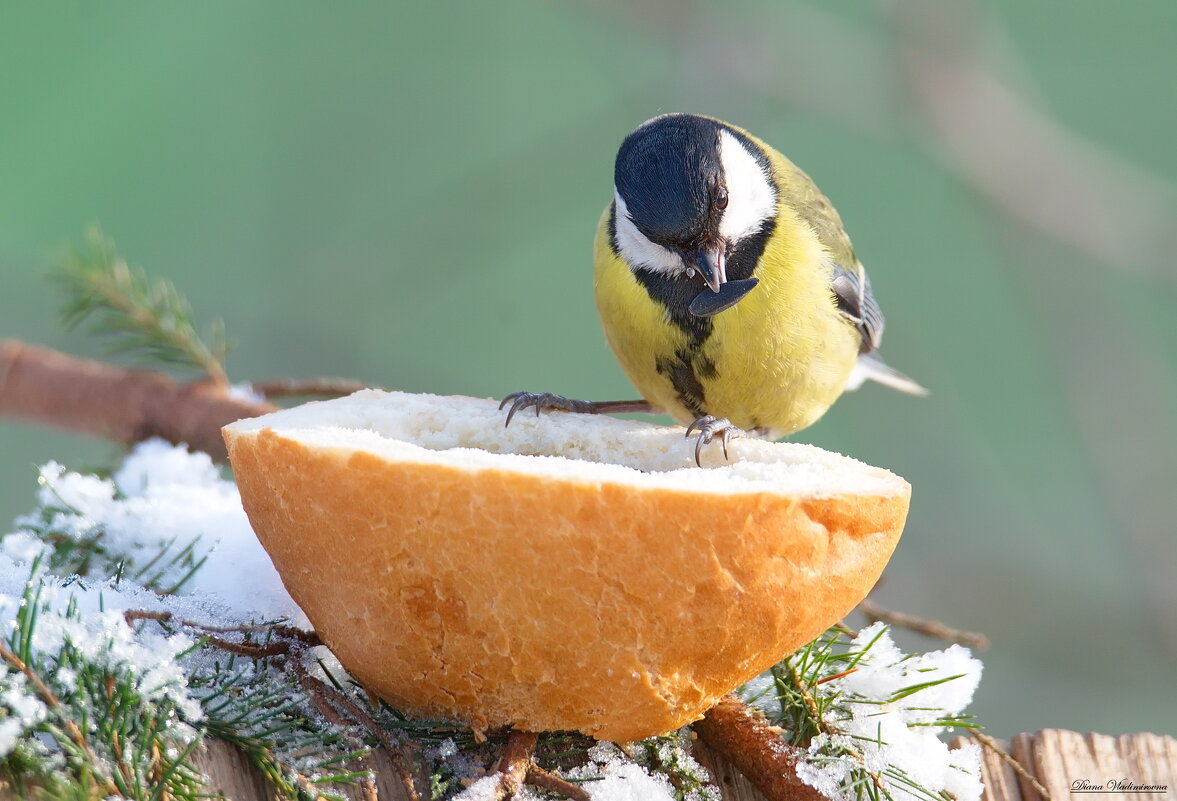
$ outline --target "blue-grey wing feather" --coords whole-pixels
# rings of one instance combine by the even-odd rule
[[[856,264],[854,269],[848,269],[834,262],[832,288],[839,310],[856,329],[861,336],[860,353],[865,354],[876,350],[880,345],[885,323],[883,315],[872,291],[869,277],[860,263]]]

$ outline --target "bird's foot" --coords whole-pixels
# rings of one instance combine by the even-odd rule
[[[511,406],[506,417],[505,427],[508,426],[517,412],[527,408],[534,408],[538,418],[543,409],[570,412],[595,414],[600,412],[599,406],[596,402],[571,399],[551,393],[533,393],[520,391],[507,395],[500,404],[500,411],[510,402]]]
[[[696,420],[687,427],[685,436],[689,438],[697,430],[698,436],[695,447],[695,458],[697,465],[701,467],[701,456],[702,448],[718,437],[721,442],[725,459],[729,459],[728,446],[732,440],[747,436],[747,432],[735,426],[726,418],[717,418],[711,415],[706,415]]]

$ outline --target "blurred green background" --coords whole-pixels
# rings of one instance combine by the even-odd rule
[[[0,334],[96,357],[102,345],[61,329],[45,268],[98,221],[133,265],[176,281],[204,320],[221,316],[237,345],[227,365],[235,380],[339,374],[405,390],[497,396],[526,387],[597,399],[633,394],[604,343],[591,298],[590,239],[611,190],[612,157],[622,137],[645,118],[669,110],[702,111],[742,125],[782,149],[813,176],[839,207],[888,317],[887,360],[933,389],[924,401],[872,386],[846,398],[801,438],[895,470],[915,486],[909,525],[877,598],[888,606],[987,633],[993,641],[973,713],[997,736],[1054,726],[1107,732],[1174,731],[1177,708],[1177,421],[1177,229],[1176,70],[1177,5],[1168,0],[1103,1],[827,3],[748,0],[724,6],[669,2],[544,3],[512,3],[5,3],[0,14]],[[31,507],[34,464],[53,458],[74,466],[108,460],[114,449],[96,441],[0,419],[0,521]]]

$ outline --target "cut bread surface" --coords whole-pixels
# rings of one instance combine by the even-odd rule
[[[312,403],[233,424],[226,429],[239,435],[269,427],[306,446],[364,451],[389,460],[451,465],[469,469],[512,469],[548,477],[592,481],[619,481],[639,486],[673,488],[705,493],[770,493],[815,497],[859,492],[866,495],[907,493],[907,483],[889,472],[810,445],[767,442],[747,437],[730,442],[727,460],[718,441],[704,447],[702,469],[694,463],[694,437],[684,437],[683,428],[595,415],[546,411],[537,417],[530,409],[516,415],[508,428],[497,402],[484,399],[365,390],[337,400]]]

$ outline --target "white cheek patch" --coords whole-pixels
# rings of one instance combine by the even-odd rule
[[[637,228],[630,218],[626,204],[615,188],[615,224],[617,243],[620,254],[632,269],[643,269],[653,272],[674,275],[685,273],[686,267],[678,254],[651,241]]]
[[[759,230],[763,223],[776,214],[776,193],[769,177],[754,156],[729,131],[720,131],[720,158],[728,192],[729,201],[719,225],[720,234],[729,241],[734,243]]]

